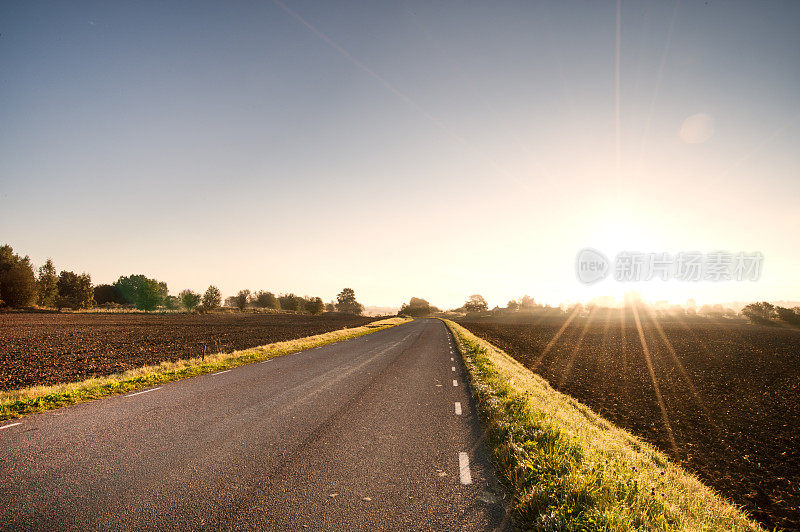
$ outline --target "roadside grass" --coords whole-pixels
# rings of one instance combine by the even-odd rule
[[[111,395],[121,394],[172,381],[227,369],[345,340],[376,332],[410,321],[403,318],[390,318],[350,329],[346,328],[317,335],[226,353],[221,353],[139,367],[121,373],[74,382],[45,386],[33,386],[21,389],[0,392],[0,421],[92,400]]]
[[[628,432],[617,427],[574,399],[555,390],[543,379],[497,348],[452,321],[443,320],[453,332],[469,373],[473,392],[482,417],[486,421],[488,445],[498,474],[511,496],[513,516],[517,526],[525,530],[567,530],[762,531],[761,526],[657,450]]]

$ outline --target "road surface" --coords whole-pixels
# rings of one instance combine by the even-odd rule
[[[111,397],[0,424],[0,530],[159,530],[172,529],[296,530],[493,530],[506,528],[505,507],[485,453],[480,426],[467,386],[466,375],[447,328],[439,320],[416,321],[354,339],[212,374],[179,381],[131,394]]]

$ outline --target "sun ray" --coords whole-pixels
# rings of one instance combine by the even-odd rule
[[[621,135],[621,36],[621,0],[617,0],[616,7],[616,36],[615,59],[615,174],[617,189],[617,195],[618,201],[621,194],[621,172],[622,158]]]
[[[619,319],[620,332],[622,357],[622,365],[624,371],[628,364],[627,325],[627,310],[629,306],[628,302],[625,302],[622,312]]]
[[[738,342],[748,346],[749,348],[754,350],[758,347],[750,341],[736,329],[731,327],[727,327],[726,329],[729,329],[731,334],[735,336]],[[723,319],[721,318],[707,318],[716,324],[724,324]]]
[[[612,312],[608,309],[606,309],[605,314],[605,320],[603,329],[601,342],[604,349],[607,347],[607,341],[611,324]]]
[[[651,381],[653,385],[657,402],[661,412],[663,422],[675,457],[678,458],[679,454],[673,431],[671,426],[663,397],[655,374],[650,351],[647,344],[636,304],[632,305],[633,314],[639,338],[643,351]]]
[[[653,315],[652,311],[647,309],[648,317],[656,330],[662,342],[670,355],[672,361],[679,372],[684,382],[688,387],[695,400],[702,410],[709,423],[710,423],[718,433],[720,429],[714,421],[710,411],[707,406],[682,363],[678,357],[676,351],[667,336],[657,318]]]
[[[669,54],[676,19],[678,10],[680,4],[680,0],[676,0],[673,10],[670,24],[668,30],[665,44],[663,49],[659,66],[657,73],[655,87],[649,109],[644,128],[640,142],[637,165],[641,166],[644,157],[645,149],[659,94],[665,68],[666,60]]]
[[[543,359],[556,343],[567,328],[577,315],[580,308],[576,306],[568,318],[565,322],[546,346],[537,358],[533,365],[530,367],[533,369],[537,368]]]
[[[578,352],[582,345],[583,340],[588,329],[596,314],[591,312],[590,312],[589,316],[580,333],[574,348],[570,354],[570,357],[564,369],[563,369],[561,377],[557,386],[560,388],[566,383]]]
[[[685,331],[691,334],[705,354],[710,357],[716,354],[712,351],[711,351],[704,341],[690,326],[682,315],[676,312],[675,318]],[[752,348],[755,346],[748,342],[731,327],[728,332],[736,336],[738,340]]]

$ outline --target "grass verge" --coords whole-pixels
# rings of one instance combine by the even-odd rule
[[[62,407],[116,394],[126,393],[139,389],[176,380],[231,368],[369,334],[410,321],[403,318],[389,318],[351,329],[342,329],[321,334],[228,353],[223,353],[145,366],[109,376],[88,379],[83,381],[46,386],[33,386],[22,389],[0,392],[0,421],[21,417],[28,414]]]
[[[489,447],[498,475],[510,493],[516,525],[525,530],[566,530],[759,531],[764,530],[738,509],[653,447],[604,419],[574,399],[555,390],[543,379],[497,348],[452,321],[443,320],[454,333],[470,376],[473,391],[482,417],[486,423]]]

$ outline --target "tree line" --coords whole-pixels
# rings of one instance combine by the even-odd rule
[[[746,305],[742,310],[742,314],[748,318],[751,322],[765,324],[770,324],[781,321],[793,325],[800,326],[800,307],[788,308],[774,305],[767,302],[759,302]]]
[[[440,309],[432,305],[426,300],[422,298],[412,297],[408,303],[403,303],[398,313],[400,316],[419,317],[430,316],[442,312]],[[489,308],[485,298],[479,294],[472,294],[465,302],[462,306],[448,312],[466,313],[466,314],[487,312]],[[528,311],[539,308],[532,297],[526,295],[519,300],[515,300],[509,301],[506,309],[499,309],[500,310],[512,312],[521,311]],[[498,310],[497,306],[493,311],[494,313]]]
[[[170,294],[166,283],[140,274],[120,277],[114,284],[102,284],[94,286],[88,273],[77,273],[70,271],[57,271],[50,258],[36,271],[29,257],[16,254],[10,245],[2,245],[0,249],[0,307],[18,308],[37,307],[75,310],[95,307],[112,308],[132,307],[140,310],[151,311],[159,309],[192,311],[197,310],[212,311],[223,306],[222,294],[216,286],[210,285],[203,294],[186,289],[174,296]],[[303,313],[320,314],[325,311],[361,314],[364,308],[357,300],[353,289],[345,288],[337,295],[337,299],[326,304],[320,297],[298,296],[292,293],[276,295],[272,292],[243,290],[225,300],[225,306],[241,309],[254,308],[281,310]]]

